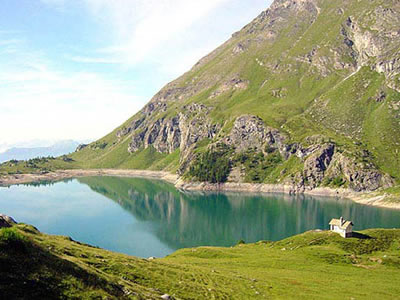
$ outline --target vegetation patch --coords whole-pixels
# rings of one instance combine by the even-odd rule
[[[15,229],[17,228],[3,228],[1,229],[0,230],[0,243],[20,252],[25,250],[26,243],[27,241],[25,237],[20,232]]]
[[[231,148],[224,144],[219,144],[198,155],[195,160],[190,167],[187,176],[196,180],[203,182],[218,183],[222,183],[227,181],[231,169],[232,163],[230,159],[233,151]]]
[[[236,165],[243,167],[245,171],[245,181],[253,183],[263,183],[266,179],[277,166],[282,163],[282,158],[278,151],[271,151],[266,155],[262,152],[258,152],[253,149],[250,149],[246,151],[236,155],[234,159]]]
[[[344,187],[347,183],[345,179],[341,176],[336,176],[338,177],[332,177],[334,178],[329,177],[325,177],[325,178],[322,183],[323,186],[331,187],[335,188],[339,188]]]

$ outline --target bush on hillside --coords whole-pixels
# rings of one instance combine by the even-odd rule
[[[282,158],[279,152],[270,150],[268,155],[264,155],[264,153],[255,151],[254,149],[250,149],[236,155],[235,160],[236,164],[242,165],[245,170],[245,181],[248,182],[260,183],[264,182],[267,177],[271,172],[274,169],[282,162]]]
[[[17,229],[11,228],[2,228],[0,231],[0,244],[4,244],[8,247],[12,248],[17,251],[25,251],[26,247],[25,246],[26,238],[20,233],[15,230]]]
[[[232,153],[231,149],[227,145],[221,144],[199,155],[189,169],[188,176],[196,179],[202,182],[221,183],[226,182],[230,173],[231,168],[231,164],[230,157]]]

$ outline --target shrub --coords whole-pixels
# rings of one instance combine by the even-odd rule
[[[23,235],[18,232],[13,228],[4,228],[0,230],[0,243],[6,244],[7,246],[12,248],[16,250],[23,251],[26,249],[25,245],[26,239]]]
[[[221,183],[227,181],[231,168],[231,164],[230,157],[232,152],[230,148],[223,144],[217,146],[212,149],[207,150],[206,152],[199,155],[191,166],[189,170],[188,175],[202,182]]]
[[[341,177],[335,177],[332,181],[332,185],[336,187],[340,187],[342,186],[347,182]]]
[[[342,177],[340,176],[336,176],[338,177],[330,178],[332,177],[327,177],[323,180],[322,184],[325,186],[329,186],[338,188],[344,186],[346,184],[346,180]]]
[[[265,148],[265,152],[268,153],[273,153],[277,150],[276,149],[267,144],[266,144]]]
[[[262,152],[258,152],[254,149],[250,149],[246,151],[241,153],[236,156],[234,160],[236,164],[241,164],[245,169],[245,181],[250,182],[262,183],[272,171],[274,169],[282,162],[282,158],[279,152],[275,151],[271,152],[270,151],[268,155],[264,155]]]
[[[63,161],[66,162],[73,162],[74,160],[72,158],[65,155],[63,155],[62,158]]]

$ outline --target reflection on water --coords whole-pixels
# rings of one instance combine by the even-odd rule
[[[109,249],[139,256],[162,256],[180,248],[204,245],[223,246],[231,246],[241,239],[250,242],[262,240],[277,240],[312,229],[327,229],[330,218],[343,216],[354,221],[356,230],[374,227],[392,228],[400,226],[400,211],[359,205],[348,200],[340,200],[335,198],[279,195],[264,195],[236,193],[190,193],[177,191],[172,185],[160,181],[134,178],[90,177],[66,182],[61,182],[54,185],[26,186],[12,187],[8,190],[0,189],[0,212],[14,216],[19,220],[36,225],[45,232],[69,235],[76,239]]]

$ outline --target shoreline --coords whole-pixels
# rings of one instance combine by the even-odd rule
[[[166,181],[173,184],[178,180],[178,176],[167,172],[159,171],[137,170],[108,169],[90,169],[86,170],[78,169],[72,169],[70,170],[62,170],[41,174],[17,174],[0,176],[0,187],[6,187],[14,185],[31,183],[43,181],[57,181],[67,179],[82,177],[106,176],[127,177],[136,177],[152,179],[158,179]]]
[[[386,201],[386,196],[375,192],[361,193],[346,189],[318,188],[295,193],[292,186],[279,184],[236,183],[230,182],[217,184],[194,182],[184,182],[178,175],[162,171],[136,170],[110,169],[91,169],[87,170],[77,169],[62,170],[41,174],[20,174],[0,176],[0,187],[8,187],[13,185],[24,184],[43,181],[57,181],[70,178],[100,176],[135,177],[163,180],[172,184],[178,189],[186,191],[201,191],[240,192],[261,193],[265,194],[272,193],[290,194],[335,197],[347,199],[360,204],[385,208],[400,209],[400,203]]]
[[[307,190],[307,189],[301,192],[295,192],[294,188],[290,185],[274,184],[242,183],[238,183],[230,182],[219,184],[188,182],[179,179],[175,185],[179,189],[193,191],[212,191],[235,192],[246,192],[266,194],[276,193],[292,195],[304,195],[328,197],[335,197],[352,201],[363,205],[394,209],[400,209],[400,203],[395,202],[385,201],[387,199],[386,195],[383,195],[376,192],[356,192],[349,189],[336,189],[323,187]]]

